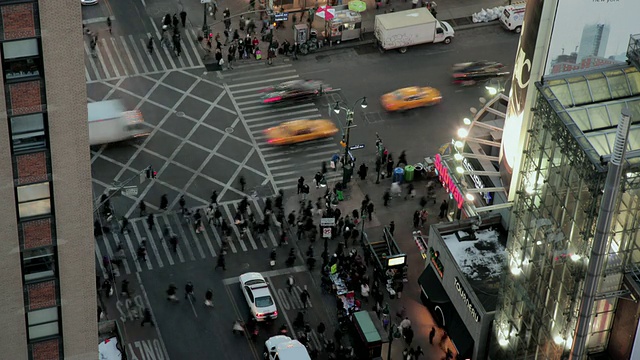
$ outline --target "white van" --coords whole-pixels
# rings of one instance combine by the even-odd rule
[[[278,335],[270,338],[265,342],[264,355],[264,360],[311,360],[306,347],[296,340],[292,340],[290,337],[282,335]]]
[[[150,128],[144,124],[143,116],[139,110],[127,111],[121,100],[109,100],[97,102],[88,103],[89,140],[90,146],[99,145],[144,137],[150,135]]]
[[[524,15],[526,3],[513,4],[515,5],[506,6],[504,10],[500,16],[500,22],[503,26],[509,30],[514,31],[519,34],[522,29],[524,19]]]

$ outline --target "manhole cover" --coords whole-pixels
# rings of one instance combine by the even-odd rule
[[[234,128],[230,127],[227,127],[226,129],[225,127],[225,131],[230,134],[234,132]]]
[[[185,115],[185,113],[180,111],[178,112],[176,112],[176,116],[180,117],[184,117]]]

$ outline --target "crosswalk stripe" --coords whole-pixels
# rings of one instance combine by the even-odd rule
[[[121,259],[125,272],[127,275],[131,274],[131,270],[129,266],[127,258],[125,256],[125,259]],[[116,244],[120,244],[123,246],[121,241],[116,233],[113,234]],[[104,242],[107,247],[108,251],[110,251],[110,247],[108,242]],[[112,253],[111,255],[110,253],[110,257],[113,257]]]
[[[264,94],[260,92],[256,92],[256,93],[239,96],[234,96],[234,99],[238,100],[250,98],[255,97],[260,97]]]
[[[257,246],[253,238],[250,230],[248,228],[247,231],[244,232],[244,235],[246,235],[253,249],[256,250],[257,248]],[[238,212],[238,204],[234,204],[234,208],[235,212]],[[249,208],[248,213],[250,213],[250,209]],[[250,224],[247,224],[247,229],[249,225]]]
[[[112,42],[114,52],[119,62],[122,67],[124,74],[125,75],[129,75],[129,73],[124,61],[123,60],[122,55],[121,57],[120,52],[118,49],[115,38],[111,37],[111,44]]]
[[[189,230],[191,235],[192,235],[192,239],[193,239],[197,249],[200,254],[202,259],[204,259],[206,258],[201,244],[200,243],[200,239],[194,230],[194,226],[192,225],[193,226],[189,226]]]
[[[266,83],[276,83],[279,81],[289,80],[299,78],[299,75],[293,75],[289,76],[283,76],[283,77],[260,80],[244,83],[227,85],[227,87],[232,88],[242,87],[252,85]],[[230,92],[234,93],[252,91],[262,89],[262,87],[256,87],[256,88],[237,90],[233,90]]]
[[[178,239],[178,243],[176,247],[176,252],[180,263],[184,263],[185,262],[182,250],[181,249],[181,245],[184,246],[189,246],[186,244],[180,244],[185,240]],[[174,227],[170,220],[170,218],[166,216],[163,212],[162,217],[166,225],[169,228],[170,232],[175,234],[175,232],[173,229]]]
[[[120,36],[121,40],[121,42],[129,59],[129,63],[132,67],[132,69],[134,73],[135,74],[139,73],[135,62],[128,47],[126,42],[126,38],[122,36]]]
[[[95,49],[95,53],[97,54],[98,63],[99,62],[105,75],[105,78],[109,78],[111,77],[105,64],[105,61],[102,55],[102,48],[96,45]]]
[[[103,260],[102,262],[103,257],[102,253],[99,247],[100,246],[95,246],[96,251],[96,255],[100,269],[101,269],[102,277],[106,279],[107,277],[107,271],[104,267]]]
[[[128,35],[129,38],[132,44],[133,44],[132,48],[133,48],[137,58],[140,62],[140,64],[142,68],[145,73],[149,72],[143,59],[141,55],[140,51],[136,45],[136,43],[132,35]],[[144,41],[143,44],[144,46]]]
[[[193,37],[191,36],[187,36],[187,40],[188,40],[192,48],[197,62],[196,66],[204,66],[203,62],[202,62],[200,53],[199,48],[195,43],[194,39],[198,38],[197,37],[197,36],[193,30],[192,28],[191,31],[192,35],[193,33]]]
[[[243,65],[239,65],[237,69],[242,69],[242,71],[229,73],[224,75],[225,78],[229,78],[232,81],[242,80],[247,78],[251,79],[257,76],[261,76],[261,74],[252,74],[255,73],[260,73],[264,74],[265,72],[264,68],[262,69],[258,69],[248,70],[247,68],[251,67],[255,67],[257,65],[265,65],[258,63],[254,63],[247,66]],[[283,64],[281,65],[274,65],[270,67],[270,71],[293,67],[291,64]],[[275,73],[269,72],[267,74],[271,75]],[[295,72],[297,70],[290,70],[291,72]]]
[[[113,58],[110,51],[106,41],[103,37],[101,40],[103,45],[101,48],[106,54],[108,58],[116,77],[120,77],[120,73],[118,69],[118,67]]]
[[[178,257],[180,260],[180,262],[184,262],[183,254],[181,250],[181,246],[180,245],[184,246],[187,250],[187,254],[191,260],[191,261],[195,261],[196,257],[194,256],[186,236],[185,235],[181,225],[177,213],[170,214],[172,215],[167,215],[166,220],[167,218],[167,223],[174,233],[176,232],[173,229],[177,228],[181,238],[178,241]]]
[[[205,240],[207,246],[210,252],[212,257],[216,257],[216,253],[211,242],[206,230],[206,226],[204,226],[204,222],[207,222],[207,220],[203,220],[203,229],[205,230],[201,231],[201,233],[203,236]]]
[[[152,231],[153,229],[150,230],[147,226],[144,229],[148,239],[147,243],[151,248],[155,256],[156,261],[158,265],[160,268],[164,267],[163,262],[157,247],[156,241],[153,235]],[[159,228],[159,224],[155,224],[157,225],[153,227],[157,229]],[[150,259],[146,262],[150,262],[151,259]]]
[[[301,109],[308,108],[312,107],[317,109],[313,103],[308,104],[291,105],[284,107],[282,106],[274,108],[268,108],[263,105],[247,107],[241,107],[243,114],[246,118],[259,114],[265,114],[281,112],[285,112],[296,109]],[[255,109],[259,109],[262,111],[254,112],[249,112],[249,110],[253,110]]]
[[[275,76],[279,76],[291,74],[295,74],[297,70],[293,69],[282,69],[278,72],[274,67],[270,67],[268,72],[261,69],[239,72],[244,76],[233,77],[233,78],[229,79],[234,82],[238,81],[242,81],[246,79],[250,79],[254,80],[260,77],[270,76],[271,77]],[[258,74],[251,74],[256,73]]]
[[[225,212],[229,221],[229,223],[233,230],[243,251],[247,252],[247,248],[246,245],[243,240],[237,227],[234,222],[233,216],[230,212],[228,207],[226,204],[222,206],[225,210]]]
[[[154,61],[151,55],[148,51],[145,51],[145,53],[150,63],[153,68],[154,72],[159,71],[159,70]],[[162,58],[160,58],[160,63],[162,66],[163,70],[166,70],[166,67],[164,65],[164,61],[163,63]],[[144,40],[140,39],[140,41],[144,47],[146,45]],[[148,33],[148,36],[151,37],[151,35],[152,34]]]
[[[273,115],[265,116],[257,118],[248,119],[244,120],[248,123],[251,123],[269,119],[278,118],[282,118],[283,114],[275,114]],[[287,116],[308,113],[313,113],[318,111],[317,109],[313,108],[314,109],[309,109],[296,111],[294,112],[290,112],[286,114]]]
[[[252,199],[251,201],[252,201],[256,210],[260,217],[260,218],[264,219],[265,216],[260,206],[256,201]],[[271,229],[268,229],[267,233],[268,233],[270,239],[273,246],[276,247],[277,247],[277,242]]]
[[[220,248],[222,248],[222,245],[221,236],[225,236],[218,234],[217,228],[214,225],[210,224],[209,226],[213,233]],[[235,246],[232,241],[228,241],[228,245],[230,249],[233,253],[237,253],[237,250]]]
[[[130,233],[126,233],[125,235],[124,233],[124,245],[122,246],[126,246],[129,250],[129,254],[131,254],[132,260],[137,272],[141,272],[141,267],[138,261],[137,262],[136,248],[133,247],[129,234]],[[132,228],[134,228],[133,225]]]
[[[174,262],[169,249],[167,245],[168,237],[164,235],[164,229],[168,227],[167,226],[165,222],[164,226],[160,226],[160,219],[161,221],[162,219],[164,223],[164,218],[160,216],[156,218],[159,224],[155,227],[157,235],[168,261],[170,266],[174,265]]]
[[[142,246],[142,241],[148,240],[150,240],[142,236],[137,227],[134,227],[134,232],[136,235],[137,244],[136,245],[136,250],[141,244]],[[148,258],[149,258],[149,254],[147,250],[147,261],[145,261],[148,270],[153,270],[153,267],[151,263]],[[146,225],[142,227],[146,229]],[[134,254],[138,254],[136,253],[134,252]]]
[[[91,80],[88,70],[85,65],[85,79],[87,82]]]

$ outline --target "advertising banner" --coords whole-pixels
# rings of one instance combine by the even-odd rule
[[[539,73],[532,67],[542,14],[544,0],[528,0],[526,5],[524,22],[517,51],[510,93],[510,98],[507,110],[502,141],[502,150],[500,168],[504,186],[509,188],[514,164],[519,158],[521,154],[521,148],[520,139],[526,105],[527,92],[529,88],[535,90],[533,83],[539,79],[532,78],[532,73]]]
[[[580,70],[586,70],[602,66],[625,63],[626,53],[630,35],[640,33],[640,1],[636,0],[561,0],[558,5],[546,61],[545,74],[548,75]]]

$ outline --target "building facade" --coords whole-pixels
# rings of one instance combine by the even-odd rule
[[[635,67],[624,65],[548,78],[536,84],[538,93],[533,109],[533,118],[527,130],[528,134],[521,161],[519,180],[513,185],[516,195],[511,216],[507,249],[509,271],[505,277],[495,319],[492,359],[566,359],[571,354],[589,262],[593,260],[592,250],[598,216],[605,216],[600,208],[609,161],[622,108],[630,109],[632,120],[620,189],[617,195],[610,229],[606,229],[607,243],[602,270],[597,274],[598,284],[588,329],[586,348],[588,354],[605,353],[612,359],[629,359],[638,320],[638,285],[640,257],[640,174],[640,74]]]
[[[2,183],[0,187],[0,226],[3,235],[0,244],[0,282],[4,294],[0,299],[0,351],[12,359],[96,359],[98,339],[96,307],[96,286],[94,244],[92,232],[92,200],[87,121],[86,90],[82,70],[84,61],[80,3],[76,0],[41,1],[27,0],[2,0],[0,4],[0,34],[3,80],[1,85],[4,96],[0,104],[0,114],[5,125],[0,133],[0,171]]]

